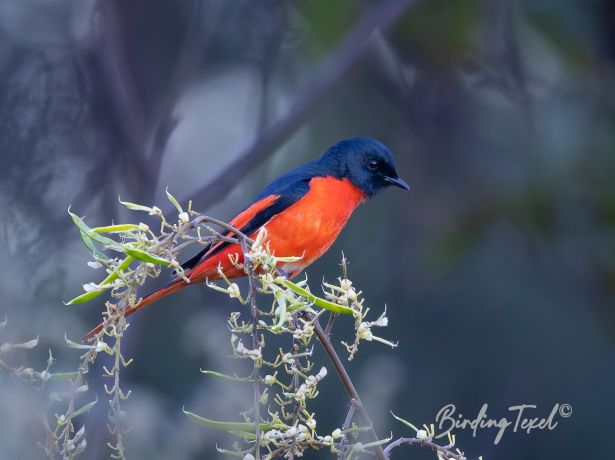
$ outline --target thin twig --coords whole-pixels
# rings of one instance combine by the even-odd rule
[[[348,412],[346,418],[342,427],[342,431],[349,430],[356,408],[356,401],[353,399],[351,399]],[[347,437],[345,435],[340,442],[339,449],[338,447],[339,452],[338,457],[339,460],[344,460],[344,453],[347,441]]]
[[[297,401],[294,402],[293,426],[296,426],[298,421],[300,409],[300,403]],[[299,387],[299,376],[296,371],[293,374],[292,381],[293,391],[296,393]],[[292,345],[292,350],[291,352],[293,356],[297,354],[299,350],[298,340],[293,336]],[[293,438],[293,445],[289,456],[289,460],[294,460],[295,454],[296,438]],[[298,323],[297,314],[293,314],[293,324],[296,330]],[[298,361],[295,359],[292,366],[294,371],[298,365]]]
[[[255,297],[256,293],[256,287],[252,261],[247,245],[247,236],[241,239],[241,245],[243,253],[244,264],[249,283],[248,301],[250,305],[251,312],[252,334],[252,346],[254,351],[259,348],[258,331],[258,310]],[[260,460],[260,449],[261,439],[260,424],[261,420],[260,411],[259,365],[254,359],[253,373],[252,377],[254,381],[254,404],[255,442],[255,460]]]
[[[314,331],[335,368],[350,398],[355,401],[356,408],[363,420],[365,424],[369,426],[369,431],[374,441],[378,441],[379,439],[372,425],[371,419],[364,406],[357,391],[342,362],[336,352],[328,336],[327,336],[317,320],[307,313],[304,314],[314,323]],[[377,445],[372,448],[378,460],[386,460],[387,458],[380,445]]]
[[[331,337],[333,325],[336,318],[337,318],[338,314],[334,312],[331,312],[325,328],[325,333],[327,337]]]
[[[403,444],[414,445],[419,445],[424,447],[428,447],[434,450],[443,454],[447,459],[465,460],[464,456],[458,452],[454,452],[450,450],[446,447],[439,445],[430,440],[421,440],[417,438],[400,438],[395,441],[389,444],[384,450],[384,454],[388,457],[392,449],[396,448]]]

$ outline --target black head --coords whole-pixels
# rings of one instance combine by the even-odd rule
[[[375,139],[367,137],[358,137],[340,141],[328,149],[320,160],[336,170],[334,176],[347,178],[354,184],[363,190],[368,197],[375,195],[387,187],[393,185],[406,190],[410,188],[406,182],[399,178],[392,154],[385,145]]]

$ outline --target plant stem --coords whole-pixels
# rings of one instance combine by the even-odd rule
[[[336,352],[329,338],[323,330],[318,321],[313,316],[306,313],[307,318],[312,320],[314,325],[314,331],[335,368],[348,394],[355,404],[357,410],[366,425],[369,425],[369,431],[375,442],[379,439],[374,429],[370,418],[361,400],[359,395],[352,382],[342,362]],[[377,445],[373,447],[374,454],[379,460],[388,460],[381,446]]]
[[[342,427],[342,431],[348,430],[350,428],[356,407],[356,403],[353,398],[350,403],[349,411],[348,412],[346,418]],[[347,441],[347,437],[344,437],[340,442],[339,449],[338,447],[339,452],[338,457],[339,460],[344,460],[344,453],[346,446]]]
[[[252,329],[252,345],[254,351],[259,347],[258,332],[258,310],[255,297],[256,293],[256,288],[252,260],[247,247],[246,238],[242,238],[241,243],[244,259],[244,264],[249,282],[249,288],[248,299],[250,304]],[[255,460],[260,460],[260,448],[261,440],[260,423],[261,419],[260,412],[259,366],[259,364],[255,359],[253,368],[254,390],[254,413],[255,433],[256,437],[255,442]]]

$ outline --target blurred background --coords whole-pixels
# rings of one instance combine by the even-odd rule
[[[350,276],[377,313],[387,304],[390,326],[381,334],[400,343],[395,351],[377,343],[365,344],[348,367],[381,435],[409,433],[389,415],[389,410],[417,424],[433,422],[439,409],[450,403],[470,419],[487,403],[490,418],[511,417],[508,406],[537,404],[534,416],[547,416],[555,403],[569,403],[574,411],[552,431],[507,432],[496,446],[494,429],[457,431],[458,445],[472,458],[501,459],[610,458],[615,402],[615,307],[615,4],[608,0],[438,0],[336,1],[243,0],[0,0],[0,316],[9,320],[0,333],[0,343],[41,338],[38,348],[2,357],[11,364],[44,368],[49,347],[57,359],[53,371],[74,371],[80,352],[66,348],[64,334],[76,341],[101,315],[103,301],[67,308],[62,302],[80,293],[82,283],[99,279],[100,273],[87,268],[88,254],[67,214],[68,205],[92,226],[149,219],[121,208],[117,198],[168,208],[164,188],[199,211],[228,220],[279,173],[313,158],[339,139],[360,135],[376,136],[391,148],[411,192],[389,190],[358,209],[332,250],[306,271],[313,282],[338,277],[342,250],[348,256]],[[200,374],[200,368],[234,372],[225,320],[235,305],[223,295],[198,286],[161,301],[146,314],[133,316],[124,349],[135,361],[121,377],[133,394],[124,405],[133,427],[126,440],[129,458],[217,459],[216,444],[229,448],[231,442],[219,433],[191,423],[181,412],[182,406],[210,418],[233,419],[250,405],[249,393]],[[38,413],[64,413],[63,404],[48,404],[49,388],[36,389],[0,372],[0,459],[41,459],[44,430]],[[90,389],[81,402],[99,398],[99,404],[82,421],[87,427],[88,459],[107,458],[106,400],[100,377],[103,358],[88,376]],[[347,399],[336,376],[330,371],[315,406],[321,433],[343,424]],[[418,447],[401,447],[392,458],[431,459],[436,455]],[[338,320],[335,341],[349,338],[349,327]]]

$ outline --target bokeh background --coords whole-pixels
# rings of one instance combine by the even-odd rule
[[[408,434],[389,414],[389,409],[417,424],[432,422],[439,409],[450,402],[472,419],[485,402],[492,418],[510,417],[508,406],[536,403],[535,416],[547,416],[555,403],[569,403],[574,412],[551,432],[507,433],[494,445],[495,430],[458,431],[458,443],[471,458],[502,459],[612,459],[615,368],[615,154],[615,6],[612,1],[532,0],[244,1],[118,0],[0,0],[0,315],[8,317],[0,342],[41,339],[36,349],[3,357],[10,364],[44,368],[49,347],[56,357],[55,371],[74,370],[80,353],[65,346],[64,333],[75,340],[99,318],[102,302],[67,308],[61,302],[79,294],[82,284],[100,276],[84,265],[89,258],[65,210],[69,206],[93,225],[148,220],[121,207],[117,198],[167,207],[164,188],[217,218],[229,219],[277,174],[315,157],[338,139],[364,134],[382,139],[396,155],[400,173],[412,186],[411,192],[389,190],[359,209],[329,253],[306,271],[314,282],[337,277],[342,250],[350,260],[350,276],[377,312],[387,304],[391,326],[382,335],[400,341],[395,351],[378,344],[365,344],[349,368],[381,434]],[[123,374],[124,386],[134,391],[125,406],[134,429],[126,436],[129,458],[168,459],[216,459],[215,445],[229,446],[224,436],[188,422],[180,407],[214,418],[229,419],[248,407],[250,395],[200,374],[200,367],[233,372],[225,320],[234,303],[205,287],[187,289],[132,319],[125,352],[136,361]],[[49,388],[34,389],[0,373],[0,459],[41,459],[37,442],[45,439],[39,409],[63,413],[63,405],[47,405]],[[90,389],[83,402],[99,397],[97,407],[83,419],[87,430],[87,459],[107,458],[106,403],[98,367],[89,374]],[[347,400],[335,375],[330,372],[315,406],[321,432],[342,424]],[[431,451],[403,446],[392,458],[434,459]],[[348,327],[338,320],[336,340],[348,338]]]

